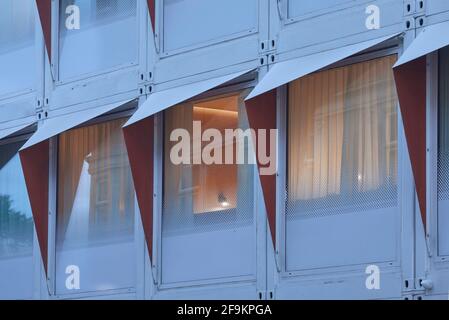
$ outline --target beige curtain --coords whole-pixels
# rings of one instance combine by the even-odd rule
[[[395,55],[315,73],[292,82],[289,86],[288,159],[288,174],[289,200],[306,200],[322,198],[327,196],[375,190],[385,183],[394,183],[397,175],[397,127],[396,100],[392,71]]]
[[[125,228],[121,223],[130,225],[134,210],[134,189],[127,155],[122,132],[122,127],[127,119],[121,119],[76,129],[63,133],[59,137],[58,182],[58,233],[61,237],[65,235],[71,221],[80,221],[80,216],[86,217],[84,223],[88,223],[90,231],[94,233],[98,228],[110,231]]]

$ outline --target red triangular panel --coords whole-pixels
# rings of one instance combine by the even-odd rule
[[[150,20],[152,25],[153,31],[154,33],[155,31],[155,0],[147,0],[149,12]]]
[[[153,238],[153,194],[154,160],[153,156],[154,136],[154,117],[149,117],[143,120],[124,128],[123,130],[131,169],[138,202],[145,236],[147,243],[150,258],[152,258]]]
[[[426,226],[426,56],[399,66],[394,69],[394,73],[396,85],[404,127],[408,147],[410,156],[421,214],[424,226]]]
[[[47,273],[48,267],[47,263],[48,253],[48,215],[49,169],[49,139],[19,152],[23,171],[31,206],[33,217],[45,271]]]
[[[51,6],[52,8],[51,0],[36,0],[37,7],[43,32],[45,42],[49,58],[51,61],[51,54],[52,50],[51,45]]]
[[[277,118],[276,105],[276,89],[275,89],[246,101],[246,108],[250,127],[256,131],[256,137],[258,129],[266,129],[268,134],[270,129],[276,129],[277,125],[276,118]],[[272,237],[273,243],[275,246],[276,232],[276,174],[271,175],[260,175],[260,179],[264,197],[267,213],[269,225]],[[254,143],[256,154],[258,154],[258,145],[257,140]],[[261,165],[258,158],[259,173]],[[267,142],[269,143],[269,136],[267,133]],[[266,149],[269,150],[269,145]]]

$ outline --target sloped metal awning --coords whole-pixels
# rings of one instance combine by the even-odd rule
[[[172,88],[151,94],[148,99],[144,102],[124,126],[125,128],[153,115],[194,97],[200,94],[240,77],[241,76],[252,71],[252,69],[219,77],[209,79],[193,83]]]
[[[404,52],[394,66],[395,69],[400,66],[422,57],[426,56],[426,55],[445,47],[449,45],[449,36],[443,36],[448,35],[449,31],[449,21],[425,27],[416,38]]]
[[[88,121],[111,111],[131,102],[131,100],[106,105],[104,106],[85,110],[45,120],[45,122],[25,144],[19,151],[21,162],[29,197],[43,264],[46,272],[48,269],[48,218],[49,206],[48,201],[49,193],[49,165],[50,159],[49,155],[50,147],[49,139],[56,136],[61,133],[76,127]]]
[[[276,63],[248,96],[245,100],[249,100],[257,96],[270,91],[295,80],[333,64],[384,42],[398,35],[397,34],[387,36],[331,50],[313,54]]]
[[[252,71],[252,69],[209,79],[165,90],[151,94],[124,126],[123,130],[135,188],[148,250],[150,259],[152,259],[153,245],[153,193],[154,161],[153,157],[154,143],[154,115],[158,113],[203,93],[238,78],[243,75]]]
[[[36,121],[28,121],[30,122],[16,126],[13,127],[0,129],[0,140],[4,139],[15,134],[20,132],[36,123],[34,122]]]
[[[425,229],[427,224],[426,217],[426,186],[427,182],[426,171],[426,109],[427,87],[427,64],[426,57],[427,55],[449,45],[449,37],[445,36],[449,33],[449,22],[445,22],[425,27],[416,38],[404,52],[394,66],[394,74],[407,143],[414,177],[419,206],[424,227]]]

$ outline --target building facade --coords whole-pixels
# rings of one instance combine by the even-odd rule
[[[0,299],[357,299],[449,299],[449,162],[449,1],[443,0],[86,0],[2,0],[0,10]],[[173,152],[184,133],[190,142],[183,162],[173,162]],[[204,155],[213,138],[215,159],[229,159],[229,163],[203,161]],[[257,133],[217,142],[230,129]]]

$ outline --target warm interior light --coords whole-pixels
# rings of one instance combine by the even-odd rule
[[[223,207],[228,207],[230,205],[227,199],[223,193],[221,191],[218,195],[218,200],[219,204]]]

